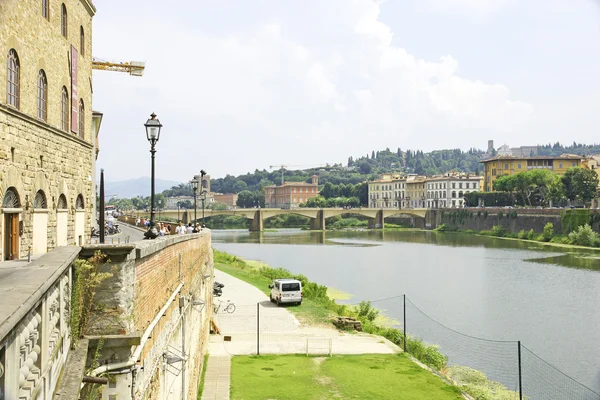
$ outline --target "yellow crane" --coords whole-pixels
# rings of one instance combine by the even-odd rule
[[[122,62],[118,63],[105,61],[94,57],[92,61],[92,68],[97,70],[101,70],[121,72],[126,72],[133,76],[142,76],[145,68],[145,62],[130,61],[132,62]]]
[[[277,165],[270,165],[269,168],[272,169],[277,167],[277,168],[281,169],[281,185],[285,184],[284,183],[284,170],[291,167],[293,168],[304,167],[305,169],[310,168],[324,167],[328,167],[331,166],[327,163],[328,164],[308,165],[287,165],[283,164]]]

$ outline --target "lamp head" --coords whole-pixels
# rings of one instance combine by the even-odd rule
[[[151,117],[144,125],[146,129],[147,140],[154,144],[159,140],[162,125],[158,119],[156,118],[156,114],[152,112]]]

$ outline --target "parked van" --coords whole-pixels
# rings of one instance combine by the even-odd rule
[[[302,284],[299,280],[291,279],[275,279],[269,287],[271,289],[270,296],[270,300],[278,305],[282,303],[295,303],[299,305],[302,303],[303,294],[302,291]]]

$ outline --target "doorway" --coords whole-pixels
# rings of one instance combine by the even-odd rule
[[[19,236],[19,213],[4,213],[4,239],[4,260],[14,260],[19,258],[18,252]]]

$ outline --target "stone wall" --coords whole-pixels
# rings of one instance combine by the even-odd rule
[[[169,389],[174,393],[188,392],[188,398],[195,397],[207,343],[212,306],[212,289],[214,273],[210,231],[205,230],[199,234],[163,237],[153,240],[136,242],[129,245],[97,245],[84,247],[80,256],[87,257],[100,248],[112,260],[101,267],[103,272],[110,272],[114,275],[104,282],[96,296],[96,317],[87,333],[90,338],[107,337],[107,341],[101,353],[100,364],[124,362],[132,357],[131,341],[117,340],[127,338],[141,340],[140,356],[136,363],[140,368],[133,368],[131,373],[117,375],[116,387],[106,387],[103,392],[103,398],[108,399],[110,395],[117,395],[121,398],[130,398],[132,380],[134,383],[134,392],[149,399],[162,399],[168,397]],[[144,335],[153,321],[157,321],[145,342]],[[158,368],[168,359],[174,362],[166,368]],[[174,361],[179,356],[187,361]],[[176,374],[176,369],[184,371]]]
[[[538,233],[542,232],[545,225],[549,222],[553,224],[554,232],[559,233],[563,233],[563,215],[571,210],[555,209],[489,208],[469,208],[467,209],[456,209],[434,210],[429,211],[431,218],[432,225],[427,228],[434,228],[443,223],[450,226],[454,226],[460,229],[480,231],[483,230],[490,230],[495,226],[499,226],[509,232],[516,233],[522,230],[528,231],[531,229]],[[600,231],[600,225],[597,221],[591,224],[594,230]],[[564,229],[569,230],[569,226]]]
[[[83,243],[89,236],[89,231],[92,221],[92,207],[94,194],[92,190],[93,141],[92,134],[92,89],[91,85],[92,65],[92,16],[96,11],[88,0],[76,0],[50,1],[50,14],[48,19],[42,17],[40,1],[2,0],[0,4],[0,19],[3,23],[0,38],[0,53],[4,58],[0,88],[0,199],[13,186],[19,197],[21,210],[10,210],[18,213],[23,225],[23,232],[20,238],[18,254],[20,258],[26,257],[29,249],[33,244],[33,204],[36,193],[41,190],[46,198],[47,207],[35,212],[48,212],[46,248],[51,249],[57,246],[57,204],[61,195],[65,196],[69,215],[67,219],[67,244],[75,244],[79,241],[75,233],[75,215],[76,199],[80,194],[83,198],[85,217]],[[69,93],[69,128],[71,124],[71,45],[81,53],[80,32],[83,27],[84,53],[78,56],[77,105],[81,99],[84,105],[84,136],[72,132],[70,128],[66,131],[61,130],[61,96],[63,85]],[[18,109],[7,105],[6,57],[11,48],[17,51],[20,67],[19,92],[20,103]],[[47,79],[47,117],[45,121],[38,118],[37,83],[39,70],[45,71]],[[67,8],[68,18],[68,33],[66,38],[61,35],[61,6],[63,2]],[[0,241],[4,243],[4,218],[0,218]],[[0,246],[0,255],[4,250],[4,246]]]

